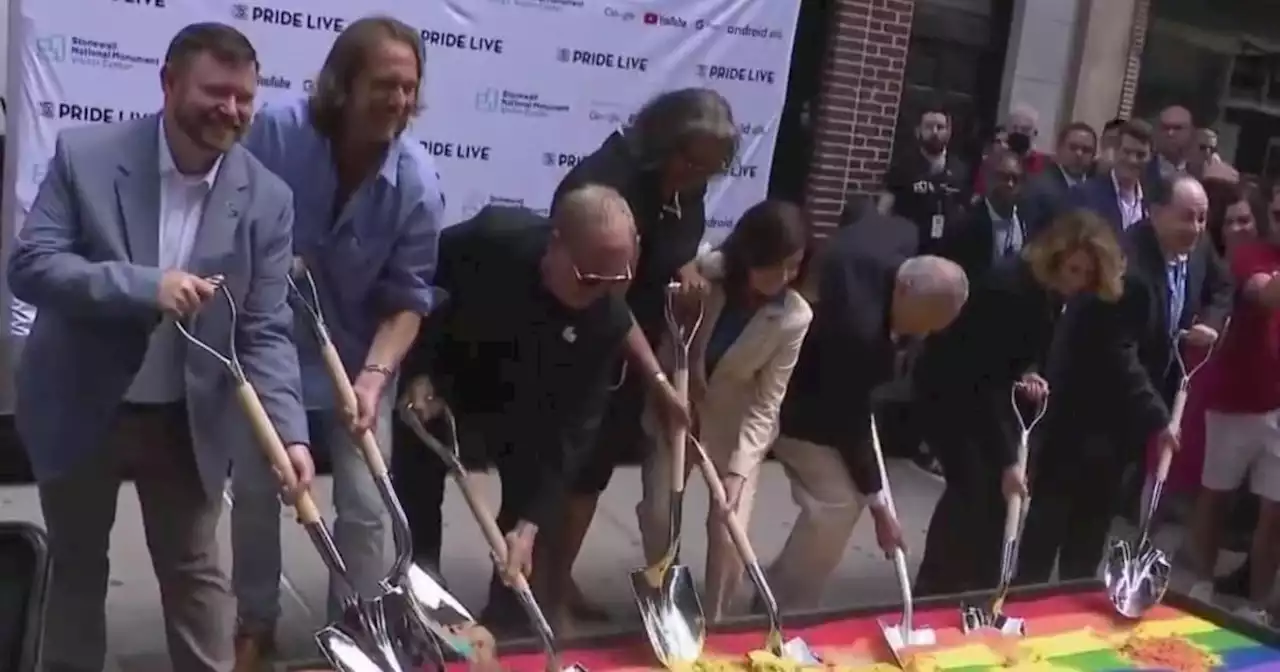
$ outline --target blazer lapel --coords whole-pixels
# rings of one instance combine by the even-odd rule
[[[1154,230],[1149,222],[1142,222],[1134,226],[1142,226],[1139,250],[1145,267],[1145,271],[1149,276],[1154,291],[1157,311],[1162,318],[1162,323],[1167,329],[1174,326],[1173,318],[1170,314],[1169,305],[1169,297],[1168,266],[1155,235]]]
[[[1099,190],[1103,201],[1103,206],[1109,220],[1112,224],[1116,235],[1124,236],[1124,216],[1120,206],[1119,195],[1110,176],[1102,177],[1103,188]]]
[[[239,221],[247,206],[249,194],[248,173],[243,148],[236,144],[224,157],[216,179],[206,201],[204,211],[194,243],[189,267],[192,273],[201,276],[209,276],[225,272],[223,268],[218,267],[222,259],[232,251],[234,239]]]
[[[131,261],[137,265],[158,266],[160,203],[159,147],[159,119],[157,115],[152,123],[138,123],[137,128],[138,136],[132,144],[134,151],[122,157],[115,183],[116,194],[128,252]]]
[[[706,359],[705,355],[709,338],[723,309],[725,298],[722,285],[718,282],[712,282],[710,291],[708,295],[702,323],[695,334],[690,353],[691,375],[700,387],[705,391],[708,380]]]
[[[770,301],[758,309],[735,340],[723,354],[715,370],[711,375],[709,381],[712,386],[720,379],[732,372],[750,364],[754,355],[762,345],[768,345],[772,342],[768,337],[774,330],[785,309],[785,305],[774,301]]]

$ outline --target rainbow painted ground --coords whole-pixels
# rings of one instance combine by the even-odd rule
[[[1019,640],[995,635],[965,636],[959,629],[959,613],[955,605],[917,613],[917,626],[934,628],[938,646],[909,650],[921,664],[915,669],[957,671],[1000,669],[1080,671],[1084,672],[1145,669],[1170,669],[1170,666],[1145,664],[1125,657],[1119,649],[1134,636],[1151,639],[1174,638],[1199,650],[1212,665],[1202,669],[1280,672],[1280,650],[1167,605],[1156,606],[1139,624],[1117,619],[1102,593],[1089,592],[1013,602],[1006,609],[1006,614],[1026,619],[1027,635]],[[874,616],[839,618],[806,628],[788,628],[787,637],[802,636],[829,665],[844,670],[894,670],[890,655],[881,640]],[[651,670],[657,667],[643,635],[613,647],[565,650],[562,663],[581,662],[590,672]],[[763,645],[762,631],[709,635],[706,649],[708,658],[743,661],[746,653]],[[502,657],[502,667],[513,672],[544,672],[542,654],[515,654]],[[896,615],[887,618],[896,623]]]

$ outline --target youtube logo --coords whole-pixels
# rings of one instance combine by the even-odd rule
[[[643,16],[644,25],[661,26],[679,28],[686,28],[688,24],[683,18],[671,15],[663,15],[652,12],[646,12]]]

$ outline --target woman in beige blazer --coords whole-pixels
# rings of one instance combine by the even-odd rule
[[[763,201],[747,211],[720,248],[699,258],[700,271],[711,282],[702,325],[694,338],[690,355],[690,395],[695,418],[695,430],[724,480],[731,506],[742,525],[747,525],[761,464],[776,435],[779,409],[813,313],[801,294],[789,288],[800,267],[808,236],[808,225],[799,207],[780,201]],[[644,497],[637,509],[646,556],[652,562],[663,554],[667,540],[669,451],[655,429],[663,425],[649,419],[644,426],[657,445],[644,466]],[[713,622],[724,616],[742,582],[743,567],[723,526],[714,512],[707,522],[708,550],[704,609]],[[669,342],[664,344],[665,355],[671,353]]]

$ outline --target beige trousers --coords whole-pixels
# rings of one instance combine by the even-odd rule
[[[782,610],[805,610],[818,608],[827,580],[840,561],[864,505],[840,454],[833,448],[786,437],[778,437],[772,450],[791,482],[792,499],[801,510],[785,546],[768,571],[768,579]],[[743,566],[724,526],[713,511],[706,522],[708,546],[703,604],[706,617],[713,622],[734,614],[734,608],[743,586]],[[653,563],[665,552],[668,532],[670,454],[656,446],[642,468],[643,497],[636,509],[646,560]],[[746,479],[735,515],[744,528],[748,526],[756,494],[760,469],[758,465]],[[712,453],[711,457],[723,479],[729,455]],[[690,468],[694,463],[695,455],[688,454]]]

